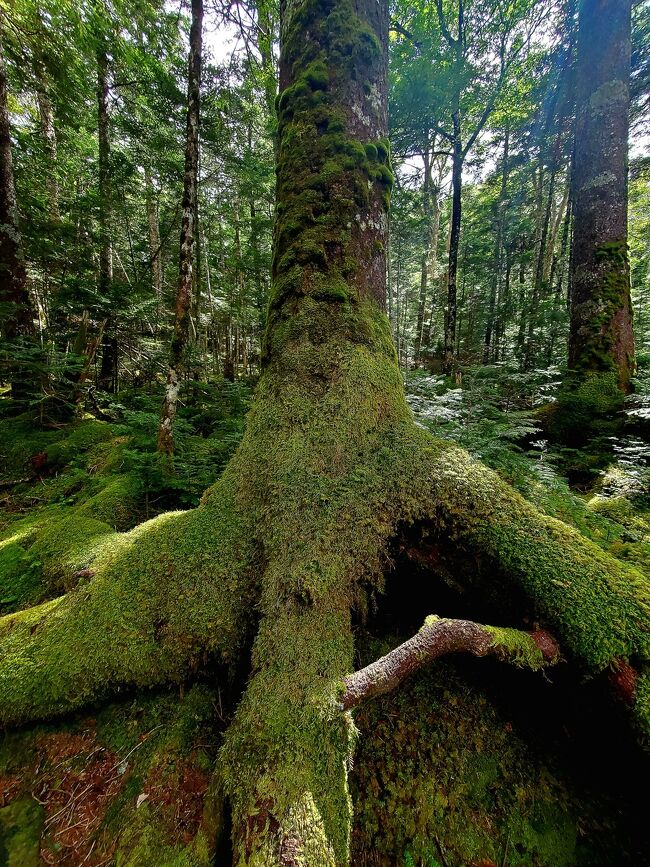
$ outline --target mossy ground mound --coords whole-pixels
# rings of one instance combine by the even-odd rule
[[[112,863],[134,867],[208,867],[207,840],[217,836],[220,816],[211,810],[212,801],[208,794],[211,771],[220,739],[220,725],[215,709],[219,707],[219,694],[204,686],[195,686],[185,693],[147,694],[106,705],[98,714],[73,717],[57,725],[43,725],[16,733],[0,735],[0,863],[5,867],[28,867],[51,863],[68,867]]]
[[[541,517],[494,476],[451,445],[435,441],[412,426],[390,358],[358,347],[349,352],[339,383],[325,394],[289,390],[282,406],[275,401],[277,379],[268,377],[250,421],[248,439],[222,479],[208,492],[201,507],[181,515],[162,515],[123,535],[107,522],[123,504],[128,517],[134,480],[122,472],[129,442],[123,429],[103,435],[45,481],[53,496],[27,514],[11,513],[4,534],[13,563],[34,563],[48,581],[60,582],[86,568],[100,577],[84,576],[76,592],[49,607],[19,616],[4,642],[18,671],[30,669],[34,636],[56,663],[34,692],[12,698],[45,715],[70,702],[68,682],[74,682],[80,704],[128,674],[128,683],[143,685],[193,676],[226,647],[232,663],[247,637],[246,616],[223,606],[222,589],[244,609],[248,604],[233,576],[261,568],[260,552],[241,544],[260,531],[250,521],[263,521],[268,585],[261,604],[268,609],[267,624],[258,634],[255,662],[282,658],[292,640],[290,669],[306,682],[339,653],[342,671],[352,664],[351,640],[344,622],[351,603],[363,609],[362,586],[381,593],[381,576],[390,562],[380,550],[399,525],[427,518],[426,503],[439,503],[436,524],[459,561],[483,551],[482,578],[494,582],[494,559],[532,595],[582,659],[600,668],[620,649],[643,644],[643,634],[616,634],[616,621],[595,624],[594,585],[616,611],[635,604],[637,574],[626,591],[605,556],[566,526]],[[486,785],[507,789],[515,778],[526,776],[536,808],[481,794],[479,802],[461,786],[454,796],[457,815],[442,810],[439,795],[421,780],[406,755],[403,771],[383,754],[371,722],[356,762],[384,765],[383,779],[398,775],[390,791],[409,791],[408,775],[415,773],[408,798],[427,822],[420,828],[395,801],[395,814],[404,817],[404,829],[393,827],[382,845],[397,858],[436,857],[436,835],[441,838],[450,865],[469,864],[478,857],[498,859],[507,838],[535,865],[569,864],[577,849],[578,812],[567,823],[550,805],[563,787],[545,789],[542,771],[524,755],[523,739],[505,749],[506,734],[491,741],[487,731],[500,725],[486,696],[483,719],[472,715],[461,683],[444,697],[483,731],[488,767],[499,743],[503,748],[497,778]],[[226,780],[231,798],[244,814],[266,748],[286,771],[286,798],[308,784],[319,800],[303,804],[305,811],[326,805],[340,769],[331,756],[351,754],[353,732],[345,725],[331,727],[331,709],[316,689],[305,698],[281,665],[265,674],[240,708],[240,728],[231,727],[224,755],[230,764]],[[114,863],[149,866],[156,851],[159,864],[205,864],[209,847],[203,838],[184,839],[182,829],[169,835],[163,850],[151,795],[127,822]],[[460,755],[421,740],[431,723],[417,693],[397,696],[390,717],[411,721],[438,778],[451,778]],[[580,561],[570,587],[553,593],[571,592],[572,605],[582,606],[588,622],[574,622],[561,604],[541,591],[564,570],[567,546]],[[385,797],[369,782],[366,801],[358,800],[357,811],[371,830]],[[98,847],[106,826],[126,788],[109,792],[93,837]],[[271,728],[258,740],[240,736],[242,722],[261,714]],[[349,808],[344,786],[332,793],[330,823]],[[317,742],[322,785],[315,785],[309,743]],[[315,606],[314,616],[293,617],[292,607],[305,598]],[[92,669],[69,652],[71,643],[92,654]],[[175,760],[172,786],[181,791],[185,772]],[[623,525],[593,514],[597,528]],[[206,610],[223,612],[211,625],[202,621]],[[476,813],[480,820],[473,836],[464,827]],[[330,635],[322,648],[313,644],[314,633]],[[447,718],[449,738],[463,718]],[[296,744],[283,744],[281,732],[296,734]],[[360,401],[360,383],[375,385]],[[249,526],[241,525],[241,503],[245,503]],[[154,764],[166,769],[162,745]],[[129,790],[129,810],[142,791]],[[63,634],[55,625],[74,614]],[[194,646],[189,670],[182,653]],[[135,649],[126,647],[130,635],[139,637]],[[305,361],[297,350],[294,360],[299,370]],[[530,548],[530,527],[535,529],[536,547]],[[449,820],[442,837],[438,823]],[[604,532],[597,543],[607,549]]]
[[[361,733],[351,780],[355,811],[352,863],[361,867],[479,867],[587,867],[641,864],[650,853],[642,812],[620,778],[612,783],[611,762],[601,762],[601,773],[610,788],[598,784],[598,773],[584,771],[590,759],[587,749],[579,747],[580,758],[567,770],[567,755],[576,748],[580,736],[566,715],[559,703],[548,709],[549,690],[532,684],[537,675],[508,671],[499,676],[495,666],[489,666],[493,685],[484,689],[484,663],[463,662],[443,662],[412,679],[399,693],[373,701],[359,711],[356,721]],[[532,709],[516,712],[522,697],[533,700]],[[629,773],[640,783],[644,775],[631,768]],[[523,687],[519,695],[508,692]],[[535,692],[541,704],[535,707]]]

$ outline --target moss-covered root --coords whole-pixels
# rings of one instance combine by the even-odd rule
[[[523,590],[532,611],[557,637],[564,652],[584,665],[598,670],[606,668],[616,659],[650,660],[650,582],[645,575],[608,555],[567,525],[542,514],[490,471],[457,448],[439,443],[429,449],[431,458],[429,491],[435,510],[430,527],[443,544],[444,556],[452,556],[456,564],[467,558],[473,565],[471,579],[479,582],[489,577],[498,593],[499,582],[514,584]]]
[[[0,724],[6,725],[53,717],[128,686],[148,687],[165,682],[178,682],[210,654],[228,663],[235,660],[246,633],[245,614],[251,602],[244,580],[250,561],[250,533],[232,504],[225,481],[216,486],[213,504],[190,512],[165,514],[122,536],[116,534],[108,545],[105,539],[95,555],[92,579],[65,596],[0,619]]]
[[[542,630],[529,633],[514,629],[490,627],[465,620],[442,618],[433,615],[428,617],[419,632],[384,656],[369,665],[345,678],[345,690],[341,702],[344,709],[349,709],[368,699],[384,694],[396,688],[413,673],[441,656],[452,653],[463,652],[479,656],[493,655],[504,661],[535,670],[558,661],[560,657],[559,647],[550,634]]]
[[[344,673],[351,669],[352,647],[349,606],[334,603],[335,593],[311,607],[285,600],[277,606],[273,615],[263,619],[254,647],[254,674],[225,738],[220,760],[233,810],[235,862],[239,867],[275,867],[279,865],[308,864],[312,867],[330,867],[347,863],[351,809],[347,783],[347,764],[351,755],[353,726],[347,716],[340,712],[337,690]]]

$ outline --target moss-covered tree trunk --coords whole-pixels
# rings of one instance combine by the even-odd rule
[[[369,487],[361,498],[356,486],[381,456],[382,433],[390,438],[403,413],[399,379],[384,310],[387,213],[391,180],[387,134],[387,7],[368,0],[303,1],[282,6],[276,221],[272,289],[264,348],[264,371],[249,429],[253,439],[267,444],[258,458],[257,484],[268,485],[264,550],[265,570],[259,607],[261,619],[253,650],[253,674],[226,739],[222,757],[227,789],[232,800],[237,864],[342,864],[348,859],[351,807],[346,774],[353,738],[352,722],[337,710],[337,685],[354,664],[350,608],[360,591],[357,581],[363,573],[376,571],[380,551],[376,527],[365,508],[376,498]],[[373,470],[364,479],[373,486]]]
[[[185,159],[179,268],[179,277],[176,296],[173,334],[171,342],[167,380],[158,435],[158,451],[171,458],[174,449],[173,426],[177,409],[181,368],[186,347],[189,340],[192,294],[194,251],[196,239],[197,185],[199,153],[200,91],[202,54],[203,0],[192,0],[192,20],[190,34],[190,47],[188,67],[188,90]]]
[[[580,7],[576,79],[577,116],[572,181],[573,231],[571,258],[571,307],[569,349],[569,367],[582,378],[596,374],[615,374],[620,388],[629,392],[635,361],[634,338],[630,297],[630,275],[627,241],[628,155],[631,0],[582,0]]]

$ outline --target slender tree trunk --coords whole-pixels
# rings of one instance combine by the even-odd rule
[[[97,73],[98,160],[99,238],[99,273],[98,288],[101,304],[106,306],[109,311],[102,339],[102,351],[100,369],[98,377],[98,386],[107,391],[114,391],[116,387],[117,373],[117,355],[118,349],[115,317],[112,311],[113,253],[112,230],[112,193],[109,103],[109,60],[106,48],[102,43],[97,49],[96,55]]]
[[[501,184],[497,207],[493,274],[488,307],[488,315],[484,340],[483,363],[489,364],[494,354],[492,339],[494,329],[498,294],[501,276],[501,263],[504,231],[505,227],[507,189],[509,169],[509,128],[505,127]]]
[[[145,189],[149,247],[152,289],[160,311],[162,299],[162,273],[161,246],[158,211],[152,177],[150,168],[146,165],[144,170],[145,178]]]
[[[630,277],[627,235],[628,164],[627,160],[630,98],[631,0],[583,0],[580,7],[576,77],[577,115],[572,184],[573,221],[569,366],[579,376],[614,372],[620,388],[625,392],[630,391],[635,362],[634,338],[630,297]]]
[[[506,326],[510,314],[511,304],[511,291],[510,286],[511,282],[512,262],[510,251],[506,246],[505,255],[505,270],[503,284],[503,288],[499,298],[496,317],[494,356],[494,361],[504,361],[508,354],[508,349],[505,338]]]
[[[460,115],[458,109],[453,115],[454,135],[452,158],[452,204],[447,285],[447,296],[443,370],[448,375],[452,374],[455,360],[457,310],[457,277],[459,248],[462,212],[462,178],[463,156],[461,139]]]
[[[35,72],[37,80],[36,94],[39,113],[41,132],[47,157],[46,164],[46,183],[48,194],[48,205],[50,220],[54,223],[59,223],[61,219],[59,207],[59,188],[57,174],[58,150],[52,103],[50,97],[47,75],[42,62],[37,60],[35,64]]]
[[[518,299],[520,307],[519,316],[519,324],[516,342],[516,354],[523,367],[523,365],[528,318],[531,307],[531,303],[526,290],[526,266],[522,255],[519,262],[518,273],[519,295]]]
[[[566,204],[563,216],[562,233],[560,243],[560,248],[556,267],[557,281],[554,298],[554,316],[551,324],[547,352],[547,365],[551,366],[554,357],[559,328],[558,321],[562,308],[566,306],[566,297],[564,289],[564,280],[568,264],[568,254],[571,220],[571,207],[570,198],[565,197]]]
[[[188,99],[182,223],[181,228],[179,279],[176,298],[174,329],[170,351],[169,366],[158,437],[158,450],[169,457],[173,456],[173,426],[177,409],[180,373],[189,336],[192,293],[192,281],[199,147],[200,94],[202,47],[203,0],[192,0],[192,22],[191,26],[188,83]]]
[[[536,348],[535,344],[540,302],[543,290],[542,279],[550,215],[550,210],[554,188],[554,171],[551,170],[548,195],[546,199],[546,208],[544,204],[544,195],[545,175],[542,152],[540,159],[537,179],[536,230],[535,265],[531,290],[524,345],[523,370],[530,370],[535,363]]]
[[[427,226],[425,246],[421,261],[421,268],[420,291],[417,314],[415,344],[414,349],[414,359],[416,366],[419,362],[421,350],[424,317],[428,288],[429,262],[431,243],[431,235],[433,228],[431,177],[431,160],[428,143],[424,152],[424,176],[422,192],[424,210]]]

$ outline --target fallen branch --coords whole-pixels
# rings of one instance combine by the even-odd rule
[[[559,645],[551,635],[543,630],[531,632],[487,626],[464,620],[439,618],[433,615],[425,620],[425,624],[418,633],[381,658],[344,679],[345,689],[341,702],[343,709],[349,709],[368,699],[391,691],[410,675],[440,656],[457,652],[466,652],[478,656],[494,655],[503,661],[535,670],[556,663],[560,657]]]

